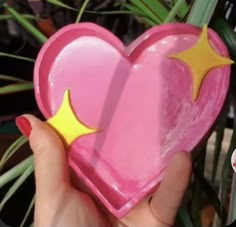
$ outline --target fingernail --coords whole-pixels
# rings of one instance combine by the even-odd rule
[[[21,132],[22,134],[28,138],[29,138],[29,137],[31,133],[32,128],[30,123],[28,119],[27,118],[23,116],[18,116],[20,117],[17,117],[15,121],[16,121],[16,124],[18,128]]]

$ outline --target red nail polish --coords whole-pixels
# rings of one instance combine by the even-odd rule
[[[20,117],[17,117],[15,121],[16,121],[16,124],[18,128],[21,132],[22,134],[28,138],[29,138],[29,137],[31,133],[32,128],[30,123],[28,119],[23,116],[18,116]]]

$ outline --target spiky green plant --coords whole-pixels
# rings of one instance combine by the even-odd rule
[[[58,0],[47,0],[47,2],[56,6],[77,13],[76,22],[80,21],[84,14],[111,15],[126,14],[131,16],[147,26],[153,26],[164,23],[173,22],[185,22],[200,26],[204,24],[209,24],[218,32],[229,47],[232,58],[236,61],[236,36],[233,30],[224,18],[224,14],[214,15],[218,12],[217,7],[223,7],[225,0],[193,0],[195,1],[177,0],[168,1],[160,0],[138,0],[116,1],[115,4],[119,5],[119,10],[113,11],[102,10],[98,11],[92,11],[86,9],[90,2],[89,0],[85,0],[79,9],[68,5]],[[230,159],[232,152],[236,146],[236,131],[232,134],[231,142],[223,168],[220,186],[220,193],[215,188],[215,178],[219,160],[226,123],[228,106],[232,103],[236,109],[236,92],[233,91],[235,84],[235,79],[232,79],[229,94],[233,101],[227,102],[217,122],[215,130],[217,137],[215,145],[215,153],[212,176],[212,181],[207,180],[204,175],[206,156],[207,152],[205,140],[198,152],[199,156],[195,159],[193,179],[188,194],[191,194],[191,203],[185,202],[180,209],[177,218],[177,226],[196,227],[201,226],[200,214],[201,208],[202,195],[205,194],[208,201],[214,207],[223,227],[226,221],[225,204],[226,198],[229,188],[227,183],[231,169]],[[32,155],[17,165],[0,176],[0,188],[12,181],[12,185],[0,203],[0,211],[11,197],[33,171],[33,162]],[[21,14],[5,2],[2,6],[9,15],[0,15],[0,20],[14,20],[42,44],[46,42],[47,38],[30,22],[33,20],[38,20],[38,16]],[[6,75],[0,75],[0,80],[8,80],[13,83],[6,86],[0,87],[0,95],[14,92],[18,92],[34,88],[32,82],[23,80]],[[20,137],[7,149],[0,161],[0,172],[7,162],[26,142],[25,137]],[[13,55],[8,53],[0,53],[0,57],[3,56],[33,62],[33,59],[22,56]],[[34,204],[34,197],[32,200],[20,226],[23,227]],[[236,218],[235,213],[230,214],[230,221]],[[232,193],[232,201],[236,201],[235,193]],[[232,211],[236,211],[236,204],[232,206]],[[105,9],[104,5],[100,8]]]

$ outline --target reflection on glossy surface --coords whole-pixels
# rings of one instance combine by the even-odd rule
[[[193,46],[196,42],[200,33],[199,29],[190,25],[179,24],[159,26],[148,31],[126,48],[111,34],[96,25],[90,24],[78,24],[69,26],[55,34],[43,48],[36,62],[35,74],[36,96],[39,106],[46,117],[54,116],[60,104],[65,90],[70,88],[72,106],[79,119],[86,124],[94,128],[103,129],[98,133],[81,137],[73,143],[69,151],[69,162],[78,175],[113,214],[118,217],[125,215],[135,204],[152,191],[161,179],[164,169],[175,152],[182,150],[191,151],[210,128],[219,112],[223,103],[227,91],[229,79],[229,67],[224,67],[212,70],[204,81],[197,102],[192,101],[192,79],[191,72],[185,64],[167,56],[185,50]],[[210,41],[222,55],[227,56],[227,51],[224,45],[214,33],[210,32]]]

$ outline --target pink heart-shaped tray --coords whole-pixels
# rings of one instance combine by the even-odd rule
[[[191,151],[205,135],[213,124],[222,107],[227,92],[229,81],[230,67],[226,66],[214,68],[208,72],[203,82],[197,99],[193,100],[192,96],[193,82],[191,69],[183,62],[168,56],[186,50],[195,45],[199,38],[202,29],[186,24],[168,24],[152,28],[143,34],[129,46],[125,47],[118,38],[103,28],[91,23],[82,23],[66,26],[51,37],[41,50],[36,61],[34,75],[35,93],[38,104],[42,112],[47,119],[55,115],[61,104],[65,90],[70,89],[71,95],[71,105],[77,117],[86,125],[93,128],[99,129],[99,132],[83,136],[75,140],[71,145],[68,152],[70,165],[95,195],[113,214],[119,218],[123,216],[142,199],[153,191],[160,181],[166,166],[174,154],[179,151]],[[228,57],[227,49],[216,33],[209,29],[208,36],[213,49],[222,56]]]

